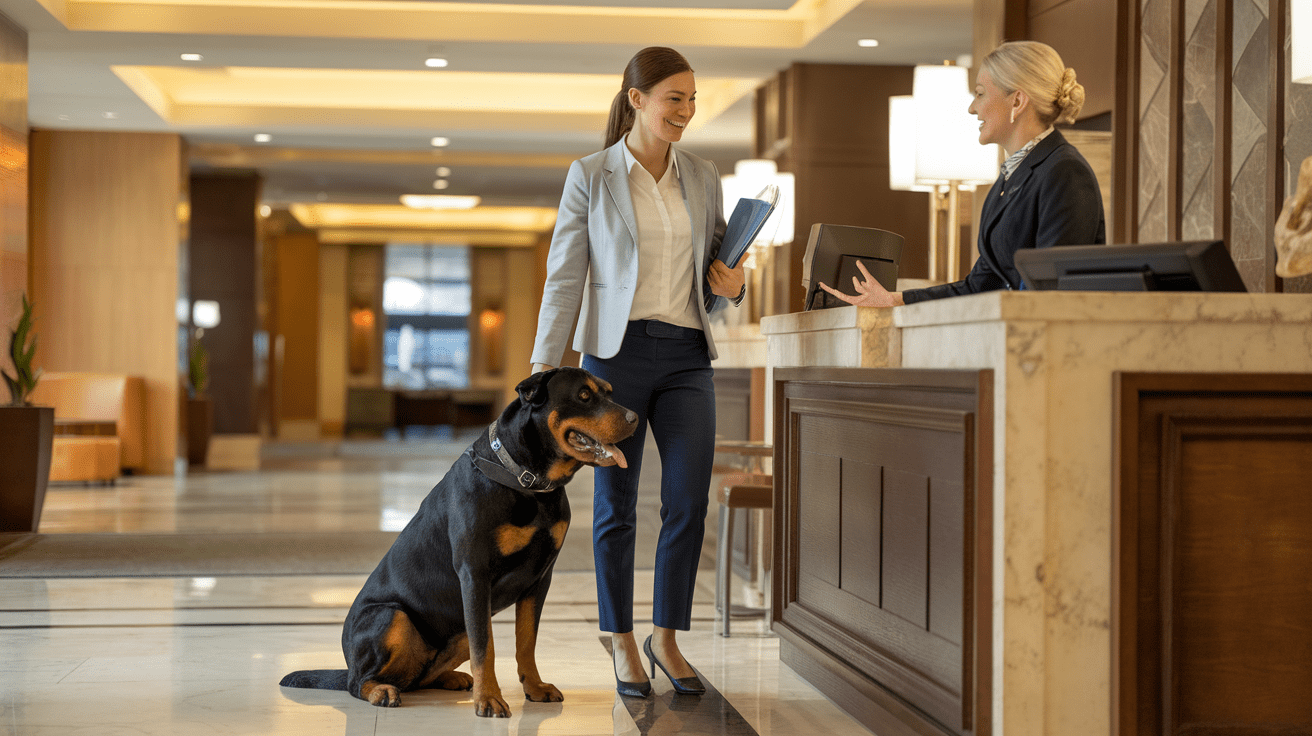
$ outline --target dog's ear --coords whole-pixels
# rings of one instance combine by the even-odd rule
[[[529,405],[539,406],[547,402],[548,394],[546,386],[551,377],[558,369],[554,369],[536,373],[523,380],[516,386],[516,390],[522,402]]]

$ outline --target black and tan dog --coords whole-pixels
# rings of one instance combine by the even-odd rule
[[[296,671],[283,678],[281,686],[342,690],[378,706],[399,706],[400,692],[428,688],[472,691],[478,716],[509,716],[495,673],[490,616],[514,604],[518,674],[528,701],[551,702],[564,700],[558,688],[541,680],[535,660],[537,631],[554,564],[571,518],[564,486],[583,465],[627,465],[615,444],[635,432],[637,415],[610,400],[611,386],[580,368],[561,368],[532,375],[517,386],[518,397],[468,449],[430,493],[358,594],[345,620],[342,641],[347,670]],[[470,660],[472,677],[454,668]]]

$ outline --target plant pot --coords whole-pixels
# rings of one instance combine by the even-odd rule
[[[213,424],[213,403],[210,397],[193,397],[187,399],[187,449],[189,465],[202,466],[206,464]]]
[[[0,443],[0,532],[35,532],[38,528],[47,488],[52,454],[54,427],[54,407],[30,407],[0,406],[0,436],[7,439]]]

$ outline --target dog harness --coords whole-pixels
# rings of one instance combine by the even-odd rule
[[[494,463],[475,454],[472,446],[464,453],[469,456],[476,468],[491,480],[505,486],[513,488],[518,487],[526,490],[539,491],[553,490],[561,485],[538,479],[537,475],[517,464],[512,458],[496,434],[497,423],[495,419],[489,426],[488,439],[501,464]]]

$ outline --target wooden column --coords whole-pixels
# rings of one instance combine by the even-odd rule
[[[258,214],[261,186],[259,174],[252,173],[215,173],[193,174],[190,178],[189,292],[191,300],[214,300],[220,304],[221,322],[217,327],[205,331],[202,340],[210,355],[210,382],[208,393],[214,400],[214,433],[249,434],[256,432],[254,376],[255,372],[254,337],[257,326],[256,304],[258,251]]]

